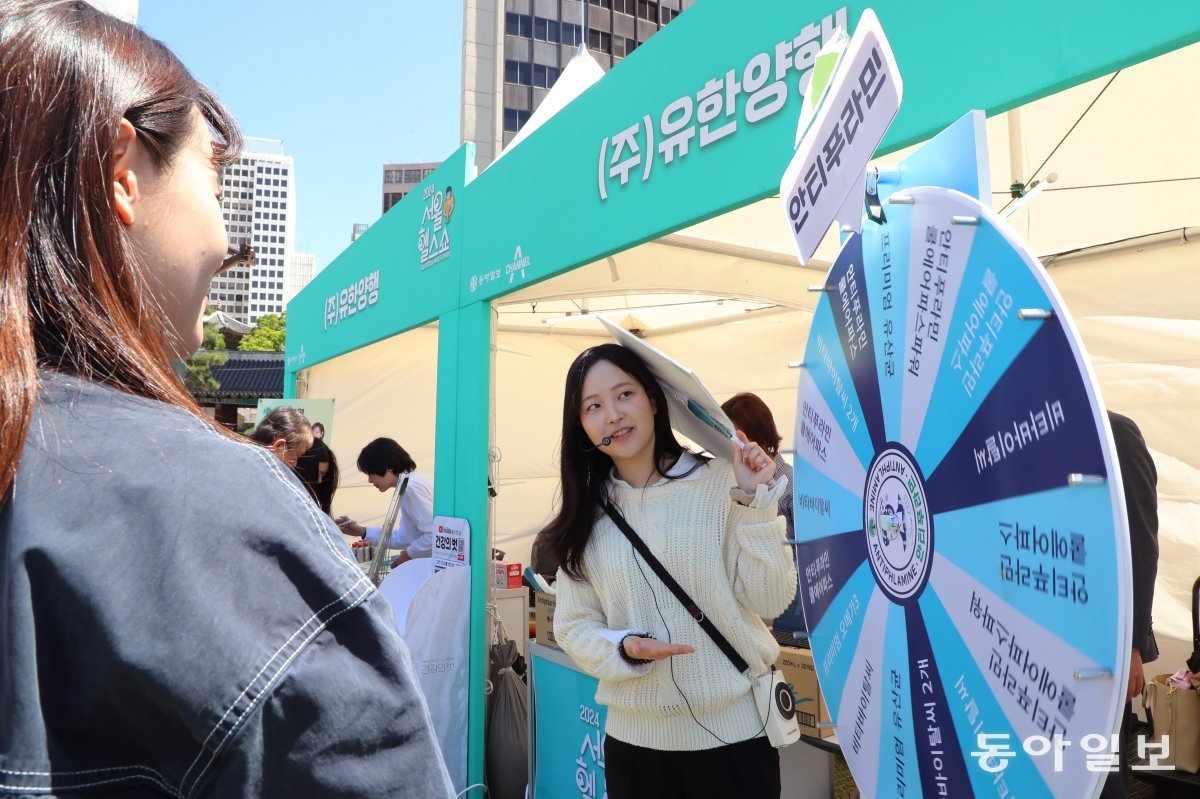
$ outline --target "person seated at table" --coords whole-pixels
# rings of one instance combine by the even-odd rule
[[[391,438],[381,437],[372,441],[361,451],[357,461],[357,468],[366,475],[371,485],[381,492],[404,486],[404,493],[400,501],[400,515],[391,539],[394,546],[397,542],[402,546],[401,553],[392,560],[392,568],[413,559],[431,557],[435,527],[433,523],[433,485],[429,475],[418,471],[415,461],[401,445]],[[381,527],[365,527],[344,515],[335,520],[344,533],[378,543]]]
[[[310,448],[313,442],[312,428],[304,414],[298,410],[288,406],[279,406],[263,417],[249,438],[267,448],[288,467],[295,470],[300,457]]]

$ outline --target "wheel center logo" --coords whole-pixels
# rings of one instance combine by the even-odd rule
[[[910,454],[901,446],[892,443],[876,457],[868,474],[864,505],[864,525],[870,561],[879,586],[896,602],[903,603],[916,598],[927,583],[932,552],[932,521],[929,515],[923,479]]]

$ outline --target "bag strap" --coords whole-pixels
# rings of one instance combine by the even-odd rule
[[[684,607],[692,617],[709,636],[739,672],[749,672],[749,666],[706,615],[653,554],[645,543],[622,516],[610,503],[604,501],[604,510],[631,543],[637,552]]]

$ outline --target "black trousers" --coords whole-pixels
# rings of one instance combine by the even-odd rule
[[[605,779],[609,799],[727,799],[780,799],[781,788],[778,752],[765,736],[712,749],[693,751],[660,751],[627,744],[608,735],[605,745]]]
[[[1124,707],[1124,713],[1119,733],[1120,750],[1119,755],[1119,771],[1109,773],[1099,796],[1100,799],[1125,799],[1127,795],[1127,786],[1130,770],[1126,752],[1127,740],[1130,730],[1132,715],[1131,704],[1127,701]]]

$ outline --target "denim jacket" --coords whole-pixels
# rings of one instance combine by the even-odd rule
[[[389,606],[359,571],[339,533],[291,473],[265,449],[229,439],[181,409],[52,372],[43,372],[39,398],[12,490],[0,509],[0,796],[236,797],[445,797],[454,795],[409,658]]]

